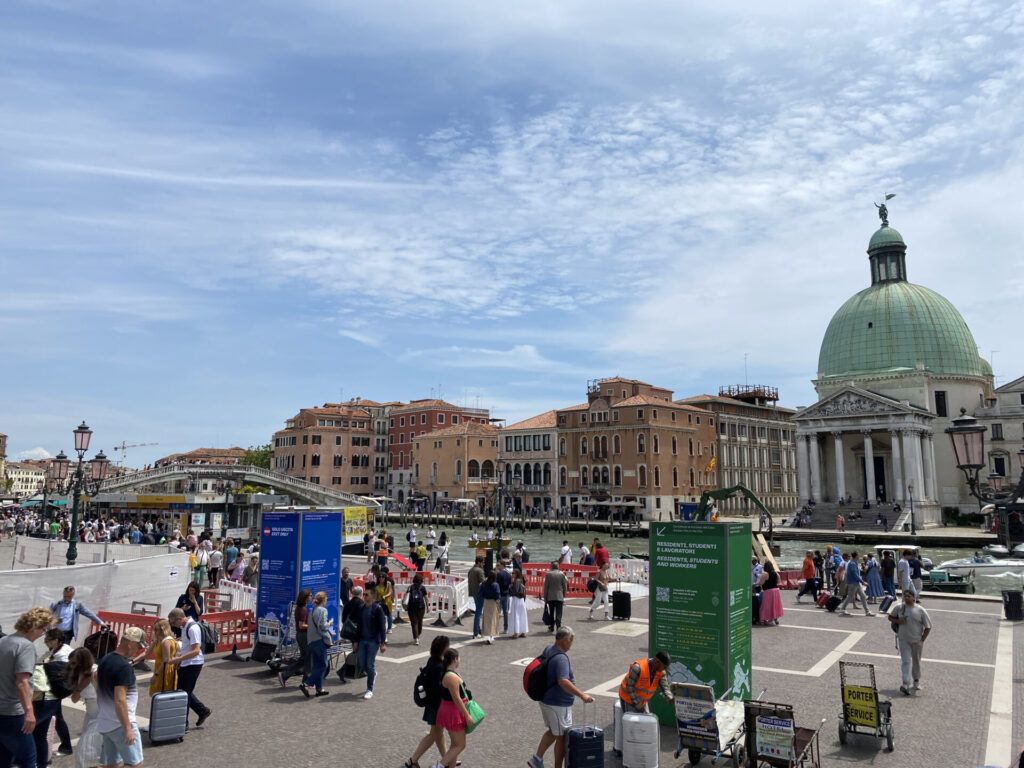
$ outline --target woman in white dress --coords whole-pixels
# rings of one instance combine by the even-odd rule
[[[94,656],[87,648],[81,647],[73,651],[69,656],[68,676],[74,689],[71,697],[72,703],[85,702],[86,712],[78,745],[75,751],[77,768],[93,768],[101,764],[100,754],[102,742],[102,737],[97,728],[98,706],[97,697],[94,681],[96,666]]]
[[[511,601],[509,621],[509,634],[511,638],[527,637],[528,629],[528,619],[526,603],[526,593],[525,584],[521,570],[513,569],[513,579],[509,589],[510,601]]]

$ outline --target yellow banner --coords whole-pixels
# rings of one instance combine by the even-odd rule
[[[877,711],[877,692],[872,688],[868,687],[843,685],[843,699],[845,707],[845,714],[847,722],[852,724],[874,728],[878,726]]]
[[[712,457],[706,466],[705,469],[706,472],[710,472],[714,470],[716,465],[716,457]]]
[[[344,509],[344,532],[343,539],[344,543],[359,542],[368,531],[367,512],[366,507],[349,507]]]
[[[154,504],[186,503],[185,495],[146,495],[140,494],[136,496],[137,503]]]

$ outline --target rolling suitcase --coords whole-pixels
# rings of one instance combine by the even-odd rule
[[[881,614],[883,613],[887,613],[890,608],[895,601],[895,598],[887,594],[882,600],[879,606],[878,612]]]
[[[277,646],[273,643],[257,641],[250,656],[250,660],[261,663],[269,662],[275,653]]]
[[[842,602],[842,598],[838,596],[832,596],[828,598],[825,608],[830,612],[835,612],[836,610]]]
[[[184,691],[169,691],[155,694],[151,700],[149,735],[151,744],[155,745],[163,742],[174,741],[182,741],[185,735],[188,713],[188,694]]]
[[[622,754],[622,722],[623,710],[621,698],[617,697],[613,709],[613,750],[617,756],[621,758]]]
[[[604,731],[595,725],[572,726],[567,730],[565,768],[604,768]],[[593,706],[593,720],[596,721],[597,713],[596,702]],[[586,722],[587,704],[583,708],[583,717]]]
[[[620,590],[616,590],[612,592],[612,618],[616,620],[629,620],[631,617],[631,593]]]
[[[816,607],[823,608],[831,597],[831,592],[825,590],[820,593],[816,600]]]
[[[627,712],[622,716],[623,745],[622,764],[623,768],[658,768],[660,749],[660,726],[657,716],[647,713]]]

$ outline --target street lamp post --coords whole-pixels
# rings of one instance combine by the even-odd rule
[[[497,561],[497,554],[500,553],[504,530],[504,497],[510,488],[504,481],[506,465],[505,460],[497,460],[496,465],[496,475],[492,499],[496,497],[496,513],[497,517],[495,557]],[[512,480],[511,489],[518,491],[521,487],[521,476],[517,473]],[[481,483],[486,494],[491,479],[482,476]]]
[[[73,494],[72,516],[68,538],[69,544],[66,556],[68,566],[75,565],[77,557],[78,524],[80,497],[84,491],[88,495],[94,495],[106,475],[110,462],[101,450],[89,463],[89,473],[87,478],[84,457],[91,439],[92,431],[84,421],[74,431],[74,448],[77,453],[77,461],[72,475],[68,477],[70,461],[62,450],[52,462],[53,476],[58,485],[59,492]]]
[[[987,428],[983,425],[979,425],[974,417],[966,415],[966,409],[961,408],[961,416],[953,420],[953,425],[945,430],[951,440],[956,465],[964,474],[970,492],[978,501],[981,509],[986,502],[1006,511],[1012,506],[1015,512],[1019,506],[1016,501],[1024,495],[1024,447],[1017,453],[1021,476],[1016,488],[1004,495],[998,495],[1002,486],[1003,477],[993,472],[987,476],[991,491],[982,491],[979,481],[980,470],[985,466],[983,435]],[[1008,524],[1005,532],[1007,537],[1006,546],[1010,546]]]

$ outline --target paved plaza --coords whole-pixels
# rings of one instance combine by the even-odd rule
[[[1024,741],[1024,655],[1018,650],[1024,629],[1002,619],[998,603],[929,598],[925,602],[935,626],[926,645],[921,694],[909,699],[899,693],[899,665],[891,631],[883,618],[829,614],[808,604],[795,606],[795,592],[784,593],[785,616],[780,627],[753,628],[754,691],[767,687],[766,700],[794,704],[798,725],[808,726],[828,717],[821,736],[822,765],[922,766],[972,767],[986,765],[1007,766]],[[472,623],[443,629],[428,626],[423,646],[412,646],[408,625],[397,625],[384,656],[379,657],[375,698],[362,701],[363,680],[341,686],[332,674],[327,698],[306,700],[292,682],[284,690],[264,665],[215,660],[203,671],[196,693],[214,712],[203,728],[191,730],[184,743],[145,748],[146,766],[174,768],[223,760],[251,768],[286,766],[401,766],[426,728],[410,692],[433,633],[444,630],[462,652],[461,672],[488,717],[471,737],[463,761],[466,768],[524,766],[542,731],[537,705],[528,700],[521,686],[522,666],[542,649],[550,638],[540,621],[540,611],[532,611],[532,636],[515,640],[502,638],[492,646],[470,639]],[[621,765],[611,750],[611,716],[616,688],[629,663],[647,652],[647,599],[634,600],[634,620],[627,622],[588,621],[583,601],[567,603],[566,620],[577,633],[571,656],[579,686],[597,697],[597,722],[606,729],[606,766]],[[838,744],[836,717],[840,710],[838,659],[874,663],[883,698],[892,698],[896,737],[895,753],[884,752],[881,740],[853,735],[844,748]],[[683,765],[671,756],[677,743],[672,729],[662,728],[662,766]],[[72,708],[67,715],[75,733],[82,713]],[[149,702],[142,696],[139,724],[144,724]],[[55,768],[71,768],[72,758],[56,758]],[[437,755],[429,752],[420,765],[431,766]],[[577,723],[584,713],[576,704]]]

